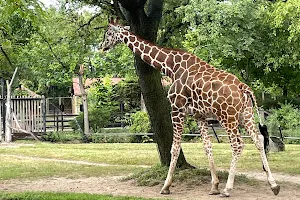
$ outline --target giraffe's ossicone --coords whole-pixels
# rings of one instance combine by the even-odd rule
[[[171,104],[172,110],[171,114],[173,126],[173,140],[171,152],[171,161],[168,174],[164,185],[161,191],[162,194],[169,194],[173,175],[181,147],[181,138],[183,129],[184,119],[186,115],[192,115],[197,121],[202,138],[204,150],[207,155],[212,179],[212,186],[209,194],[213,195],[220,194],[218,187],[219,183],[214,162],[212,150],[212,146],[208,132],[207,116],[214,115],[228,134],[231,143],[232,153],[232,159],[227,182],[225,188],[221,193],[222,196],[229,197],[229,192],[233,187],[237,162],[244,148],[244,143],[238,129],[239,126],[244,127],[252,139],[260,153],[264,169],[265,169],[270,186],[276,196],[279,192],[280,188],[276,183],[271,173],[264,149],[264,136],[259,132],[254,120],[254,114],[257,109],[256,99],[250,87],[243,83],[234,75],[218,69],[210,65],[193,54],[183,51],[160,47],[150,42],[145,40],[129,31],[129,27],[120,25],[115,21],[111,20],[106,31],[104,40],[101,47],[105,52],[119,43],[125,43],[136,55],[140,56],[142,60],[163,73],[172,79],[172,84],[168,93],[168,97]]]

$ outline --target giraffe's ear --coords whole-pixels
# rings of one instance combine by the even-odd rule
[[[124,26],[124,29],[129,30],[130,30],[130,26]]]

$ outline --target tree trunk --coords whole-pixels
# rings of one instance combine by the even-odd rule
[[[143,95],[141,93],[141,102],[140,103],[141,111],[146,112],[147,112],[147,111],[144,99]]]
[[[11,124],[12,119],[11,116],[11,86],[8,80],[6,82],[7,86],[7,90],[6,107],[6,117],[5,122],[6,120],[5,127],[5,142],[10,142],[12,141]]]
[[[171,158],[171,153],[170,153],[173,135],[173,131],[170,113],[170,105],[166,97],[166,94],[161,84],[161,78],[160,73],[150,66],[144,63],[137,55],[135,58],[135,65],[137,73],[139,77],[139,81],[142,93],[148,113],[150,117],[151,125],[155,135],[155,138],[159,152],[161,164],[169,166]],[[161,19],[163,6],[163,0],[150,0],[146,1],[136,0],[112,0],[113,6],[110,3],[106,4],[97,0],[81,0],[93,5],[97,5],[110,12],[114,11],[119,17],[126,20],[131,27],[131,31],[149,41],[155,42],[156,40],[159,23]],[[190,167],[181,151],[177,164],[181,167]]]
[[[282,93],[284,97],[287,97],[288,95],[288,90],[286,86],[285,86],[282,88],[283,92]]]
[[[160,73],[142,61],[139,57],[135,57],[135,65],[137,69],[137,73],[139,77],[139,81],[142,93],[144,97],[145,104],[150,118],[152,129],[154,133],[154,137],[159,153],[161,165],[169,166],[171,158],[170,150],[171,150],[173,135],[173,129],[170,114],[170,104],[166,97],[166,93],[163,88],[161,82],[161,78]],[[186,160],[181,150],[181,152],[177,164],[178,167],[185,168],[190,166],[186,161]]]
[[[18,68],[15,68],[15,70],[13,74],[12,78],[10,82],[8,80],[6,81],[7,89],[6,107],[6,113],[5,133],[5,142],[12,142],[12,130],[11,132],[12,119],[11,112],[12,114],[11,107],[11,91],[12,85],[16,75]]]
[[[139,56],[135,56],[135,66],[138,77],[141,90],[150,119],[152,128],[159,153],[160,159],[162,165],[169,166],[171,158],[171,153],[170,153],[173,137],[173,129],[170,114],[170,104],[166,97],[166,93],[163,88],[161,82],[161,77],[160,72],[143,62]],[[159,23],[161,19],[163,2],[159,0],[153,0],[148,2],[147,15],[145,12],[144,5],[141,5],[141,1],[137,1],[136,4],[130,4],[126,1],[119,1],[123,7],[120,9],[131,27],[131,31],[147,40],[155,42],[156,40]],[[181,150],[177,165],[179,167],[185,168],[190,166],[186,161]]]
[[[78,76],[79,76],[79,84],[82,100],[83,107],[84,119],[84,135],[86,140],[89,135],[89,123],[88,112],[88,108],[87,95],[85,89],[84,80],[83,82],[84,66],[82,65],[81,64],[80,68]]]

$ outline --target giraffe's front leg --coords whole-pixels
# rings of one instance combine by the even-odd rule
[[[218,179],[215,166],[214,161],[212,150],[212,145],[210,140],[210,136],[208,134],[208,125],[206,120],[204,119],[198,119],[197,122],[198,122],[199,130],[201,130],[201,134],[203,143],[203,147],[206,154],[208,158],[210,171],[211,171],[211,176],[212,180],[211,181],[212,185],[209,195],[216,195],[220,194],[220,192],[218,188],[219,183],[219,179]]]
[[[232,159],[228,177],[227,182],[225,188],[221,194],[222,197],[228,197],[230,196],[229,191],[233,189],[235,175],[236,173],[236,165],[239,159],[244,147],[244,143],[240,135],[237,127],[236,127],[230,130],[227,127],[226,130],[229,134],[230,142],[231,142],[232,154]]]
[[[163,187],[160,192],[162,194],[169,194],[170,192],[169,187],[171,186],[172,182],[172,177],[174,173],[176,166],[181,147],[181,137],[183,129],[184,119],[184,114],[180,112],[176,111],[172,111],[172,115],[173,131],[173,140],[171,152],[171,160],[169,168],[168,174]]]

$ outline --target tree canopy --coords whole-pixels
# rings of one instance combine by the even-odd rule
[[[299,6],[300,0],[295,0],[284,2],[279,1],[274,3],[265,1],[254,1],[248,0],[238,1],[234,0],[230,1],[221,1],[195,0],[190,2],[187,6],[182,6],[175,10],[179,15],[186,14],[182,21],[190,23],[189,29],[185,35],[185,39],[182,43],[187,50],[193,52],[205,60],[210,62],[218,67],[223,68],[236,74],[249,83],[259,80],[266,87],[271,87],[275,86],[281,88],[284,95],[287,96],[287,91],[291,95],[295,95],[299,94],[299,51]]]
[[[259,83],[267,92],[270,87],[279,88],[284,96],[297,96],[300,90],[299,49],[300,27],[299,17],[300,13],[299,0],[284,1],[269,1],[233,0],[229,1],[207,0],[184,0],[176,1],[164,1],[162,20],[159,27],[157,44],[174,48],[183,48],[218,67],[234,73],[249,84],[254,83],[253,87]],[[20,68],[20,78],[25,85],[41,94],[49,94],[50,86],[57,86],[62,94],[67,93],[71,84],[71,79],[80,63],[87,65],[87,76],[96,77],[108,75],[121,77],[127,74],[134,75],[132,54],[126,46],[122,45],[105,55],[99,54],[97,49],[102,40],[108,17],[113,13],[117,15],[125,15],[110,1],[91,0],[77,1],[60,1],[58,5],[46,8],[37,0],[28,1],[0,1],[0,69],[1,77],[6,79],[10,77],[16,65]],[[86,5],[98,7],[96,9],[83,9]],[[146,8],[149,13],[155,4]]]
[[[17,64],[17,60],[19,59],[19,55],[20,50],[26,46],[31,39],[32,35],[37,31],[39,22],[39,17],[42,17],[43,13],[42,9],[37,1],[33,0],[25,1],[9,1],[1,1],[0,4],[0,65],[0,69],[1,77],[6,79],[10,78]]]

